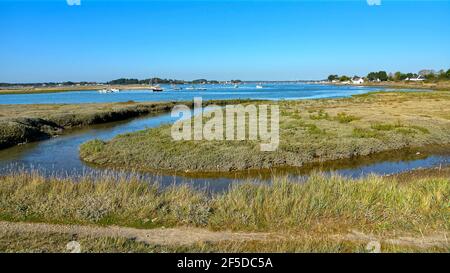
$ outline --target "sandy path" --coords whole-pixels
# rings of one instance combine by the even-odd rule
[[[149,244],[168,245],[187,245],[199,242],[210,242],[240,240],[238,241],[249,240],[274,240],[280,238],[277,235],[268,233],[247,233],[224,231],[217,232],[204,229],[183,227],[171,228],[140,229],[112,226],[108,227],[69,225],[62,225],[35,223],[0,222],[0,231],[45,233],[57,233],[74,234],[97,237],[114,237],[133,238],[137,241],[144,242]]]
[[[449,234],[445,233],[438,233],[430,235],[420,237],[404,236],[400,236],[393,238],[380,238],[374,235],[370,234],[365,234],[356,230],[352,230],[350,233],[343,235],[332,235],[335,239],[352,241],[373,242],[379,242],[385,244],[395,245],[402,246],[407,246],[424,249],[429,248],[435,247],[442,248],[450,248],[450,241]]]
[[[132,238],[140,242],[159,245],[188,245],[200,242],[241,241],[257,240],[262,241],[291,240],[300,239],[304,236],[297,234],[265,233],[258,232],[256,233],[251,233],[224,231],[211,231],[206,229],[185,227],[171,228],[139,229],[114,226],[107,227],[72,225],[62,225],[38,223],[4,222],[0,221],[0,232],[49,233],[75,234],[83,236],[102,237],[113,237]],[[325,236],[338,241],[371,242],[377,242],[384,244],[422,248],[438,247],[441,248],[450,248],[450,243],[449,234],[445,233],[440,233],[419,237],[415,237],[404,235],[393,238],[381,238],[374,235],[362,233],[358,231],[353,230],[346,234],[342,234],[318,235]]]

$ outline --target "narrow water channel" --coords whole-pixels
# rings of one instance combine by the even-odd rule
[[[45,175],[61,175],[76,176],[84,174],[94,174],[107,172],[114,174],[122,174],[118,171],[100,169],[82,162],[79,157],[79,146],[86,141],[97,138],[104,140],[110,139],[117,135],[154,127],[175,121],[169,114],[161,114],[131,119],[123,121],[91,126],[86,128],[69,130],[62,135],[46,140],[13,147],[0,151],[0,173],[5,173],[16,170],[38,171]],[[397,152],[391,156],[386,155],[382,158],[365,161],[357,160],[349,160],[343,163],[335,164],[329,164],[321,166],[321,170],[325,172],[333,172],[355,178],[373,173],[383,175],[397,173],[419,168],[427,168],[435,166],[450,164],[450,154],[421,154],[416,156],[409,154],[402,155]],[[196,178],[155,174],[145,174],[146,177],[160,182],[162,186],[176,184],[190,184],[197,188],[208,188],[213,191],[220,191],[228,188],[231,183],[236,183],[253,179],[264,179],[268,178],[267,174],[259,177],[240,179],[232,177],[220,177]],[[304,177],[309,171],[288,171],[289,175],[296,177]]]

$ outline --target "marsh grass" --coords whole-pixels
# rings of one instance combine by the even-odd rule
[[[0,194],[1,218],[14,221],[40,221],[54,223],[65,223],[80,224],[93,223],[104,225],[117,223],[125,226],[148,227],[165,225],[184,224],[201,225],[205,223],[209,210],[207,197],[203,193],[194,191],[187,186],[182,186],[174,188],[168,188],[162,191],[157,184],[149,184],[132,177],[120,178],[109,176],[103,176],[99,178],[85,177],[75,182],[69,179],[45,178],[37,174],[23,173],[1,177]]]
[[[341,123],[349,123],[353,121],[358,120],[361,118],[354,115],[351,115],[344,112],[339,112],[335,118],[335,120],[336,120]]]
[[[312,114],[308,117],[310,117],[310,119],[315,120],[319,120],[324,119],[329,120],[330,118],[329,114],[327,113],[322,109],[320,109],[317,114]]]
[[[226,192],[211,195],[203,191],[195,190],[187,186],[175,186],[162,189],[157,184],[131,178],[119,180],[108,176],[94,178],[86,177],[77,182],[68,179],[46,178],[34,173],[20,173],[7,175],[0,178],[0,219],[10,221],[30,221],[69,224],[117,225],[143,228],[181,226],[208,227],[217,230],[274,231],[286,230],[319,231],[342,231],[351,228],[378,233],[393,232],[422,232],[443,231],[448,232],[450,220],[449,210],[450,182],[448,178],[435,178],[413,179],[408,183],[401,183],[393,179],[386,179],[375,176],[357,180],[352,180],[336,176],[329,177],[318,174],[312,176],[305,182],[301,183],[285,178],[273,178],[271,183],[262,184],[248,183],[234,185]]]
[[[430,131],[426,128],[421,126],[413,125],[406,125],[402,124],[399,120],[397,122],[393,124],[385,123],[379,123],[373,124],[371,125],[371,129],[378,131],[394,131],[404,135],[413,135],[419,133],[426,134],[430,134]]]
[[[430,132],[427,128],[420,126],[414,125],[410,125],[409,128],[411,128],[417,130],[422,133],[425,134],[429,134]]]
[[[162,247],[154,245],[151,246],[146,244],[129,238],[114,237],[103,237],[81,236],[73,237],[73,235],[61,233],[11,232],[0,232],[0,252],[5,253],[64,253],[69,251],[66,247],[67,243],[75,240],[81,244],[81,253],[142,253],[165,252],[177,252],[186,249],[180,246],[171,248],[167,247]]]
[[[165,246],[143,243],[132,238],[110,237],[74,236],[70,234],[59,233],[13,232],[0,232],[0,252],[5,253],[61,253],[68,252],[66,246],[68,242],[75,240],[80,243],[82,253],[197,253],[209,253],[213,252],[224,253],[301,253],[362,253],[367,252],[365,242],[353,242],[341,240],[331,239],[325,236],[317,236],[307,235],[293,238],[289,240],[279,240],[257,241],[258,240],[242,241],[200,242],[189,245],[169,245]],[[398,252],[402,253],[409,252],[429,252],[433,253],[438,252],[448,252],[448,249],[442,248],[419,248],[382,244],[382,252]]]
[[[268,253],[367,253],[366,243],[334,240],[324,237],[319,237],[311,236],[300,239],[285,240],[264,242],[265,241],[237,242],[227,242],[199,244],[190,247],[190,249],[195,252],[224,252],[239,253],[246,252],[253,253],[257,252]],[[408,247],[386,244],[382,246],[381,252],[386,253],[438,253],[436,252],[448,253],[448,248],[434,248],[420,249],[416,247]]]
[[[80,157],[87,162],[111,167],[138,168],[145,171],[155,170],[186,173],[205,172],[223,172],[265,169],[281,167],[301,167],[308,164],[362,156],[407,148],[415,148],[430,145],[445,145],[450,143],[450,121],[441,117],[450,113],[450,92],[400,92],[396,93],[377,93],[355,98],[273,102],[278,104],[280,109],[280,143],[276,152],[269,153],[260,151],[260,141],[173,141],[170,132],[170,126],[163,126],[117,137],[105,143],[92,142],[80,146]]]
[[[319,228],[334,228],[338,229],[343,226],[349,226],[365,230],[369,229],[380,232],[384,230],[403,230],[418,231],[427,226],[432,229],[448,230],[448,199],[450,187],[447,180],[416,181],[408,185],[401,185],[394,181],[387,181],[375,176],[360,180],[352,181],[339,177],[326,177],[317,175],[312,177],[305,184],[293,183],[285,179],[279,179],[274,181],[273,185],[263,185],[256,187],[249,185],[237,186],[225,195],[218,197],[216,210],[211,220],[212,226],[219,227],[224,224],[239,229],[253,229],[257,230],[280,229],[287,227],[302,229]]]
[[[325,113],[324,109],[321,109],[315,114],[308,115],[311,120],[320,120],[337,121],[340,123],[348,123],[359,119],[361,118],[354,115],[351,115],[345,112],[338,112],[336,116],[332,117],[326,112]]]

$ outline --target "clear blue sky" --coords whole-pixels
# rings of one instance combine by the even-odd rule
[[[69,6],[65,0],[41,1],[22,1],[0,0],[0,82],[82,81],[104,81],[120,77],[146,78],[154,76],[189,80],[199,78],[217,79],[270,80],[321,79],[332,73],[354,75],[366,75],[368,71],[379,70],[413,72],[426,68],[433,69],[450,68],[450,1],[396,1],[382,0],[380,6],[369,6],[366,0],[339,1],[155,1],[81,0],[81,6]]]

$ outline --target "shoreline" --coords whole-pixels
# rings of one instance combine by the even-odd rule
[[[146,85],[93,85],[91,86],[80,86],[58,87],[40,87],[32,88],[34,87],[12,88],[0,88],[0,95],[38,94],[51,93],[56,93],[78,91],[95,91],[107,88],[114,88],[124,90],[152,90]],[[407,82],[369,82],[359,85],[335,83],[316,83],[318,84],[334,86],[351,86],[374,87],[378,87],[398,89],[406,88],[407,89],[420,89],[443,90],[450,90],[450,81],[442,81],[440,82]],[[303,82],[298,84],[304,84]]]
[[[362,84],[352,84],[332,83],[330,82],[324,85],[340,86],[373,87],[379,87],[395,89],[425,89],[437,91],[443,91],[450,90],[450,81],[430,82],[393,82],[387,81],[389,82],[366,82]]]
[[[58,87],[37,87],[39,88],[26,87],[14,89],[6,89],[8,88],[2,89],[0,87],[0,95],[10,95],[31,94],[57,93],[65,92],[80,91],[95,91],[107,88],[125,89],[136,90],[151,90],[147,85],[143,86],[144,85],[94,85],[92,86],[80,86]]]

